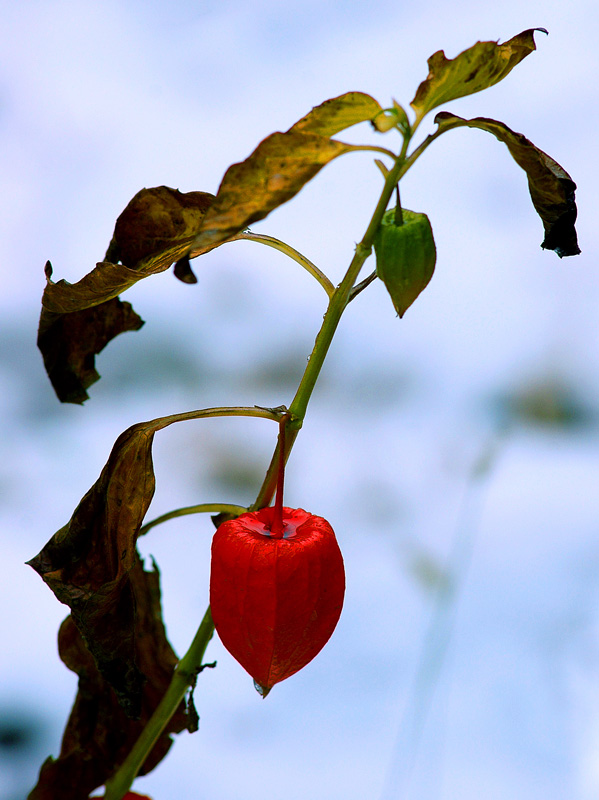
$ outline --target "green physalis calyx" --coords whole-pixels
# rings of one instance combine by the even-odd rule
[[[396,209],[390,209],[385,214],[374,240],[377,276],[384,282],[400,319],[429,282],[433,274],[436,261],[436,250],[430,222],[426,215],[405,209],[401,209],[402,224],[396,224]]]

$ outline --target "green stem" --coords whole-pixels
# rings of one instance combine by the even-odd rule
[[[202,504],[180,508],[164,514],[142,526],[139,533],[139,536],[145,535],[154,527],[165,522],[178,517],[199,513],[228,513],[238,515],[247,512],[248,508],[237,505],[218,503]]]
[[[354,286],[364,263],[370,254],[375,235],[397,183],[407,169],[405,157],[410,138],[406,137],[400,155],[387,176],[377,205],[361,242],[357,245],[354,256],[342,281],[331,298],[307,366],[289,410],[291,416],[286,443],[286,458],[288,458],[306,413],[307,407],[341,317],[347,305],[351,300]],[[268,504],[272,498],[276,487],[279,450],[278,443],[256,500],[250,510],[256,510]]]
[[[414,151],[406,158],[405,165],[405,171],[407,171],[423,153],[428,148],[432,142],[436,140],[446,130],[437,130],[435,133],[428,135]]]
[[[183,700],[189,688],[194,685],[198,673],[201,669],[205,651],[214,631],[210,608],[209,606],[206,612],[190,647],[176,667],[170,685],[158,706],[128,756],[111,779],[106,782],[104,800],[121,800],[129,789],[140,769],[168,723]]]
[[[165,417],[157,418],[146,423],[143,425],[153,426],[156,431],[167,427],[172,424],[177,422],[208,418],[232,416],[236,416],[253,417],[267,419],[278,422],[287,411],[284,407],[274,408],[269,408],[255,406],[251,407],[214,407],[176,414],[170,415]]]
[[[377,274],[376,270],[359,283],[354,286],[351,291],[348,299],[348,303],[352,301],[355,297],[365,289],[377,278]]]
[[[230,238],[227,242],[245,240],[257,242],[271,247],[283,253],[299,264],[311,274],[320,284],[324,289],[330,298],[335,290],[334,285],[324,273],[314,264],[302,254],[286,243],[271,236],[260,234],[256,234],[249,232],[242,232]]]
[[[365,151],[378,152],[383,154],[392,158],[394,162],[397,160],[397,154],[390,150],[386,148],[378,146],[372,145],[352,145],[352,151]]]
[[[263,416],[280,422],[282,415],[288,414],[283,461],[287,460],[305,416],[308,404],[342,314],[351,299],[353,288],[365,261],[370,255],[375,235],[397,183],[407,169],[406,154],[410,138],[406,137],[399,157],[393,156],[396,160],[386,179],[378,202],[361,242],[357,245],[353,258],[342,281],[332,294],[306,368],[288,412],[282,409],[255,409],[255,416]],[[130,754],[106,786],[105,800],[121,800],[129,788],[155,742],[183,698],[187,689],[192,685],[202,660],[206,646],[213,633],[214,629],[209,606],[190,648],[177,667],[170,686]],[[276,489],[279,470],[280,437],[255,503],[251,505],[250,510],[262,508],[270,502]],[[364,147],[371,150],[381,148]]]

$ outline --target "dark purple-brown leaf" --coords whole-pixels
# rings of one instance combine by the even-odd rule
[[[143,684],[148,678],[137,656],[140,632],[135,585],[131,579],[139,559],[136,544],[140,529],[155,490],[155,481],[152,458],[153,439],[156,432],[176,422],[216,415],[213,408],[167,416],[134,425],[119,436],[98,479],[82,499],[67,524],[53,535],[38,555],[27,563],[38,573],[60,601],[69,606],[74,620],[102,676],[112,687],[125,711],[133,717],[140,714]],[[245,409],[232,409],[234,416]],[[216,409],[217,415],[222,416],[224,409]]]
[[[101,304],[68,313],[57,313],[42,307],[39,325],[37,344],[43,358],[45,368],[60,402],[81,403],[88,399],[87,388],[99,379],[100,375],[95,368],[95,356],[114,338],[121,333],[140,329],[144,322],[133,310],[130,304],[115,297]]]
[[[201,225],[203,219],[214,200],[213,194],[197,191],[184,193],[166,186],[143,189],[135,195],[116,221],[113,237],[106,255],[106,260],[114,263],[119,262],[134,270],[139,270],[147,274],[166,269],[187,251]]]
[[[98,480],[82,499],[68,524],[56,533],[37,556],[29,562],[61,601],[70,607],[74,619],[101,673],[114,689],[125,709],[133,717],[140,713],[142,688],[145,678],[136,660],[136,623],[135,600],[130,571],[138,559],[135,545],[139,530],[154,493],[155,485],[151,449],[154,433],[161,425],[155,422],[134,425],[119,437]]]

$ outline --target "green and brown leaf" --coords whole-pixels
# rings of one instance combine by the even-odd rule
[[[515,132],[503,123],[495,120],[481,117],[468,120],[447,112],[439,112],[435,118],[439,133],[455,128],[464,126],[484,130],[492,134],[507,146],[510,153],[516,162],[526,173],[532,202],[543,223],[545,234],[541,247],[555,251],[559,257],[576,255],[580,253],[575,226],[577,211],[575,200],[576,185],[566,171],[553,159],[537,147],[523,135]]]
[[[428,59],[429,75],[419,86],[411,105],[416,113],[416,121],[419,122],[428,112],[442,104],[483,90],[492,86],[505,78],[517,64],[536,49],[534,38],[534,31],[548,32],[541,28],[525,30],[503,44],[490,41],[479,42],[461,53],[455,59],[447,59],[443,51],[437,51]]]
[[[284,133],[274,133],[261,142],[253,153],[245,160],[229,167],[221,183],[215,200],[205,217],[191,248],[190,257],[196,257],[221,244],[253,223],[263,219],[272,211],[295,196],[325,165],[335,158],[358,148],[316,133],[292,129]]]

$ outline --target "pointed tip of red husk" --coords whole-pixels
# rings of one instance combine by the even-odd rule
[[[254,678],[254,686],[257,692],[261,695],[262,699],[265,699],[270,692],[273,687],[266,687],[259,684]]]

